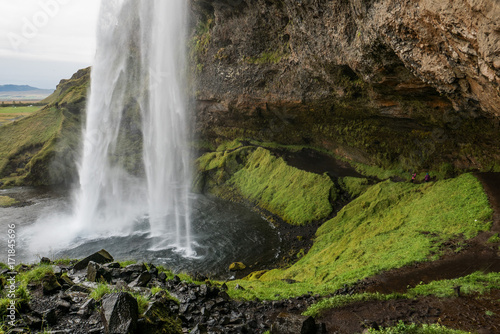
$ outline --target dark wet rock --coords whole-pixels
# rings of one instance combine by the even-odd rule
[[[68,276],[63,274],[62,276],[58,278],[58,282],[66,289],[71,287],[75,284],[74,283]]]
[[[193,274],[192,277],[194,281],[203,282],[207,280],[208,278],[208,277],[198,272],[197,272]]]
[[[91,292],[92,291],[88,288],[80,285],[73,285],[72,287],[67,290],[67,292],[79,292],[87,294],[90,294]]]
[[[40,318],[30,314],[28,314],[23,316],[23,319],[27,326],[33,329],[41,329],[42,325],[42,319],[40,319]]]
[[[96,303],[94,299],[89,297],[79,309],[77,313],[80,316],[85,319],[89,317],[93,312],[96,305]]]
[[[95,262],[91,261],[88,263],[87,274],[87,279],[92,282],[98,282],[102,280],[107,281],[105,282],[110,282],[112,278],[111,272],[109,271],[101,265]]]
[[[52,273],[48,273],[42,278],[42,282],[43,294],[46,295],[50,295],[58,292],[62,288],[60,284],[58,282],[56,276]]]
[[[76,263],[73,268],[76,271],[85,269],[88,265],[90,261],[92,261],[99,264],[103,264],[107,263],[112,262],[115,260],[113,258],[106,250],[102,249],[101,250],[95,253]]]
[[[146,271],[139,274],[139,275],[134,281],[129,284],[129,287],[144,287],[148,284],[152,277],[150,273]]]
[[[57,313],[55,308],[52,308],[47,311],[43,313],[43,322],[51,326],[56,324],[57,322]]]
[[[158,275],[158,279],[162,282],[165,282],[167,278],[167,276],[164,272],[160,272]]]
[[[70,309],[71,305],[70,303],[64,300],[59,300],[58,302],[57,300],[56,306],[57,310],[64,314],[64,313],[68,313]]]
[[[51,260],[50,259],[46,257],[42,257],[40,260],[40,264],[50,264],[51,262]]]
[[[112,263],[107,263],[103,265],[103,267],[111,269],[114,268],[121,268],[121,267],[120,263],[116,262],[110,262]]]
[[[147,269],[144,263],[140,263],[142,264],[132,264],[125,267],[125,268],[121,269],[120,275],[119,277],[123,279],[128,283],[132,282],[133,281],[137,278],[138,278],[141,273],[146,272],[147,272]]]
[[[198,324],[188,333],[191,334],[206,334],[208,333],[207,328],[206,326],[199,324]]]
[[[137,327],[138,313],[138,307],[137,300],[129,294],[125,292],[120,292],[118,293],[113,293],[105,296],[102,303],[101,314],[101,319],[104,325],[106,333],[121,334],[126,334],[133,333]]]
[[[177,303],[169,298],[166,292],[160,291],[153,297],[153,301],[150,303],[143,316],[144,322],[139,323],[139,332],[144,333],[163,333],[167,332],[173,334],[178,333],[182,333],[181,323],[177,316],[179,309]]]
[[[285,313],[280,313],[273,324],[271,328],[271,334],[316,334],[316,325],[315,320],[311,317],[304,316],[295,314]]]

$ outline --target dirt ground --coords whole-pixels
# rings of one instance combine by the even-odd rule
[[[381,326],[385,327],[394,325],[399,321],[418,323],[440,323],[451,328],[464,330],[482,334],[489,333],[500,333],[500,291],[494,289],[491,293],[479,296],[472,295],[447,298],[425,297],[414,300],[395,300],[358,303],[341,308],[330,310],[322,314],[317,321],[326,323],[328,333],[361,333],[365,328]],[[446,244],[445,255],[440,260],[427,263],[422,263],[390,271],[363,281],[357,288],[357,292],[379,292],[383,293],[398,292],[404,292],[408,287],[412,287],[421,282],[427,283],[436,280],[457,278],[479,270],[487,272],[500,271],[499,244],[486,243],[490,236],[500,231],[500,173],[481,173],[476,175],[483,184],[494,210],[493,225],[491,231],[482,233],[475,238],[467,242],[465,247],[458,253],[454,252],[459,242],[462,247],[464,241],[458,240]]]

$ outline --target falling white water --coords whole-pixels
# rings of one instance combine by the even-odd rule
[[[130,233],[142,218],[149,217],[150,234],[162,242],[157,247],[174,247],[191,254],[189,199],[190,180],[188,138],[188,122],[183,74],[185,67],[185,46],[187,13],[185,0],[107,0],[102,2],[98,31],[97,52],[91,75],[91,91],[87,109],[86,128],[84,132],[83,154],[79,170],[80,188],[75,197],[75,220],[80,233]]]

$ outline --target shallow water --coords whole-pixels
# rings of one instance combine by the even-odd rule
[[[5,246],[7,241],[7,224],[16,223],[16,261],[26,263],[37,262],[42,255],[52,259],[63,258],[81,258],[104,248],[117,260],[136,260],[160,264],[177,271],[199,272],[222,278],[230,277],[231,273],[227,269],[230,263],[240,261],[248,265],[266,262],[278,255],[280,242],[278,232],[265,220],[256,213],[241,205],[199,195],[192,195],[193,207],[192,246],[195,256],[185,257],[182,252],[166,243],[170,238],[164,235],[151,236],[147,216],[137,222],[129,232],[119,231],[113,235],[86,234],[69,239],[67,236],[72,234],[69,222],[65,221],[70,214],[69,192],[30,188],[15,188],[0,191],[0,195],[7,195],[27,203],[23,207],[0,208],[0,225],[5,232],[0,234],[0,242]],[[0,261],[7,262],[7,250],[0,257]]]

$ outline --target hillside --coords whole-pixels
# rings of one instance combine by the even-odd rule
[[[74,180],[76,173],[76,160],[78,155],[79,141],[81,130],[81,119],[82,113],[85,109],[85,102],[90,73],[90,68],[80,71],[68,80],[62,80],[55,92],[45,100],[46,106],[40,110],[20,120],[9,123],[0,128],[0,186],[69,184]]]
[[[13,85],[10,84],[6,85],[0,85],[0,92],[15,92],[28,91],[43,90],[38,88],[27,85]]]

